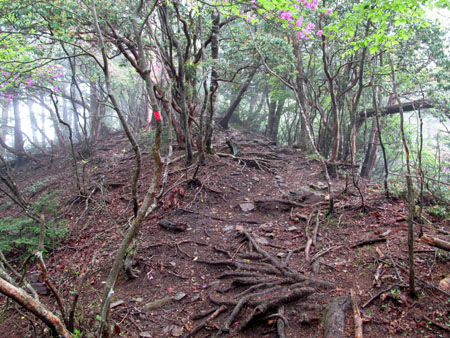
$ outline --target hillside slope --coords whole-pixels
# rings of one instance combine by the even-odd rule
[[[283,326],[287,337],[321,337],[327,333],[323,319],[335,320],[331,330],[339,330],[339,307],[344,309],[344,336],[351,337],[354,331],[352,304],[349,296],[352,289],[362,313],[365,337],[443,337],[449,333],[449,296],[438,289],[439,281],[450,273],[449,254],[416,241],[416,272],[420,297],[416,300],[408,298],[406,202],[401,198],[386,200],[379,185],[361,182],[366,208],[362,209],[359,195],[343,172],[333,180],[336,213],[325,219],[328,203],[326,186],[318,161],[295,150],[273,144],[262,136],[235,130],[216,134],[216,155],[208,157],[206,165],[184,168],[182,158],[170,165],[169,178],[160,207],[148,217],[140,233],[136,269],[140,276],[132,280],[121,274],[114,296],[111,317],[121,337],[182,337],[195,330],[194,337],[278,337]],[[76,198],[70,159],[56,159],[45,168],[21,168],[17,175],[21,187],[31,199],[58,189],[63,217],[70,223],[70,231],[57,249],[51,252],[46,260],[51,278],[66,301],[70,304],[71,294],[79,292],[82,276],[87,280],[78,300],[77,322],[85,337],[90,337],[94,330],[105,279],[132,213],[129,185],[134,165],[134,158],[124,135],[118,133],[98,146],[98,153],[84,161],[84,177],[89,199]],[[9,337],[31,337],[46,336],[33,317],[9,308],[0,328]],[[144,163],[139,189],[142,196],[148,187],[152,172],[152,163],[147,140],[143,139]],[[425,224],[424,233],[448,240],[449,222],[433,219],[435,225]],[[18,216],[19,210],[8,204],[6,196],[0,196],[3,216]],[[232,140],[239,150],[238,156],[231,155],[226,140]],[[56,309],[54,296],[42,295],[43,302]],[[38,265],[30,267],[31,271],[39,271]],[[184,154],[178,149],[173,158]]]

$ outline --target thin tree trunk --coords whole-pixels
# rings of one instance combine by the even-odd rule
[[[33,109],[33,101],[29,100],[30,101],[27,101],[29,113],[30,122],[31,132],[31,137],[34,144],[38,144],[37,134],[38,128],[37,121],[34,110]]]
[[[8,121],[9,105],[5,104],[1,106],[0,126],[0,139],[5,140],[6,136],[8,132],[8,127],[7,125]],[[3,157],[5,154],[5,150],[1,145],[0,147],[0,155]]]
[[[365,156],[360,175],[362,177],[368,178],[370,177],[376,161],[377,155],[377,124],[375,118],[372,121],[371,131],[369,137],[368,147]]]
[[[212,60],[211,77],[211,82],[209,90],[210,95],[208,113],[206,123],[206,132],[205,139],[206,151],[211,154],[213,153],[212,145],[213,123],[213,117],[215,112],[216,96],[215,94],[218,88],[218,78],[217,65],[219,57],[219,30],[220,16],[219,12],[213,11],[212,16],[211,41],[211,56]]]
[[[377,99],[377,88],[374,82],[374,73],[372,68],[371,76],[372,92],[372,101],[375,112],[375,118],[376,120],[378,137],[383,156],[384,170],[384,187],[386,198],[390,198],[388,186],[389,167],[387,158],[386,151],[382,137],[382,130],[380,124],[378,110],[378,101],[381,101],[381,97]]]
[[[285,102],[286,98],[283,98],[283,99],[275,101],[273,107],[272,106],[272,110],[269,104],[269,116],[266,131],[266,136],[267,136],[272,140],[276,142],[277,142],[278,137],[279,125],[281,117]]]
[[[16,165],[20,165],[21,164],[23,160],[24,148],[24,141],[22,132],[20,112],[19,103],[20,103],[18,99],[14,97],[13,101],[14,121],[15,121],[14,126],[14,146],[16,153]]]
[[[253,68],[253,69],[248,76],[247,80],[242,85],[237,94],[234,98],[229,107],[222,118],[219,123],[224,129],[228,129],[229,128],[228,124],[234,112],[239,105],[242,99],[244,94],[250,85],[252,80],[258,69],[258,67]]]
[[[414,200],[414,191],[411,173],[409,157],[409,150],[406,141],[404,130],[404,115],[401,101],[397,91],[397,85],[395,75],[395,71],[391,56],[389,54],[389,61],[391,69],[393,92],[398,103],[400,114],[400,128],[403,146],[405,152],[407,173],[406,177],[408,193],[408,204],[409,208],[408,219],[408,241],[409,263],[409,293],[413,299],[417,297],[415,285],[415,277],[414,254],[414,239],[413,222],[415,205]]]

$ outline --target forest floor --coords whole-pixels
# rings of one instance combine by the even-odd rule
[[[111,318],[120,337],[183,337],[196,330],[192,337],[278,337],[284,328],[286,337],[323,337],[327,330],[339,330],[339,314],[342,309],[344,337],[354,337],[353,304],[359,304],[365,337],[450,337],[450,297],[439,289],[439,281],[450,273],[449,253],[415,241],[415,259],[418,299],[408,297],[407,202],[402,198],[385,199],[381,185],[360,181],[366,209],[362,209],[360,195],[342,170],[333,180],[335,213],[325,218],[329,206],[325,180],[319,162],[294,149],[275,145],[263,137],[252,133],[234,130],[215,134],[215,149],[220,155],[208,156],[206,165],[184,168],[182,159],[171,164],[166,192],[158,209],[147,218],[140,232],[136,269],[140,271],[139,278],[129,279],[122,273],[119,278],[112,302]],[[74,200],[76,189],[69,159],[55,159],[46,168],[22,168],[17,175],[20,188],[36,186],[34,196],[59,189],[64,218],[71,223],[70,233],[55,251],[51,252],[46,259],[51,280],[57,285],[64,301],[70,304],[71,294],[78,292],[82,276],[86,275],[86,282],[79,298],[76,316],[78,328],[88,337],[92,336],[106,278],[132,212],[129,187],[135,161],[125,135],[118,133],[98,145],[96,154],[86,159],[84,175],[90,198],[86,200]],[[0,324],[0,337],[39,337],[43,335],[32,316],[10,307]],[[141,197],[148,188],[152,175],[151,144],[142,137],[144,160],[139,189]],[[432,224],[424,224],[425,234],[449,240],[450,221],[426,215]],[[57,312],[55,297],[42,294],[41,300]],[[237,157],[232,157],[226,139],[232,139],[241,152]],[[10,215],[18,215],[19,210],[12,206],[0,212]],[[331,323],[331,329],[325,328],[324,317]],[[173,159],[183,154],[182,150],[176,150]],[[354,303],[350,298],[351,290],[355,293]],[[0,196],[0,205],[8,200]],[[30,270],[39,271],[37,264]]]

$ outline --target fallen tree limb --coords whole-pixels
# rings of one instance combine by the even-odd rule
[[[429,236],[428,235],[424,235],[418,240],[421,242],[438,248],[446,251],[450,251],[450,242],[445,241],[438,238]]]
[[[426,316],[422,317],[429,323],[430,323],[435,326],[447,332],[450,332],[450,328],[447,326],[437,322],[437,321],[432,320]]]
[[[284,318],[284,306],[281,306],[279,309],[278,313],[279,317],[277,320],[277,331],[279,338],[286,338],[286,336],[285,329],[287,324],[285,319]]]
[[[386,241],[386,237],[374,237],[376,238],[371,238],[359,241],[351,245],[350,248],[354,248],[358,247],[375,243],[379,242],[383,242]]]
[[[252,202],[260,209],[263,208],[270,210],[275,209],[280,209],[285,211],[290,210],[294,207],[302,208],[305,207],[303,204],[297,203],[289,200],[277,199],[269,199],[265,200],[256,200]]]
[[[65,338],[72,338],[72,334],[67,330],[60,318],[48,310],[38,301],[34,299],[21,289],[16,287],[8,282],[1,278],[0,279],[0,292],[6,296],[12,299],[27,310],[32,313],[41,320],[49,327],[52,332],[54,336],[57,336]]]
[[[361,308],[365,308],[366,307],[370,304],[381,295],[386,292],[390,291],[392,288],[397,287],[405,287],[405,285],[395,284],[394,284],[389,287],[379,291],[361,306]]]
[[[345,329],[345,312],[351,304],[350,296],[343,296],[333,300],[326,308],[324,312],[323,318],[324,334],[324,338],[343,338]]]
[[[355,292],[352,287],[350,291],[352,303],[353,311],[354,322],[354,326],[355,338],[363,338],[363,325],[361,317],[361,314],[358,305],[358,303]]]

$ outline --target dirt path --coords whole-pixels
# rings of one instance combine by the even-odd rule
[[[168,187],[172,189],[164,196],[162,206],[145,223],[139,237],[138,269],[140,273],[138,279],[128,280],[121,276],[115,293],[111,317],[122,337],[182,337],[194,332],[193,337],[279,337],[284,329],[285,337],[321,337],[328,332],[322,321],[324,310],[336,316],[334,325],[339,325],[339,310],[330,306],[338,304],[346,310],[343,316],[343,337],[354,336],[353,312],[349,296],[352,288],[361,311],[365,337],[448,337],[449,321],[448,296],[436,289],[440,280],[450,273],[448,253],[416,242],[416,268],[420,297],[416,301],[407,297],[407,281],[406,204],[402,199],[388,201],[383,197],[381,188],[375,185],[362,185],[367,207],[366,211],[361,210],[359,196],[353,186],[346,187],[344,175],[334,179],[336,213],[324,220],[328,204],[325,184],[318,161],[306,157],[298,151],[275,145],[263,137],[245,132],[233,131],[218,134],[215,147],[217,155],[209,157],[206,165],[185,170],[180,160],[171,166]],[[70,290],[77,286],[83,266],[92,268],[79,302],[79,319],[83,328],[94,327],[105,278],[131,213],[128,184],[134,160],[124,138],[118,135],[103,146],[86,166],[86,175],[94,192],[89,203],[71,203],[70,170],[66,161],[24,177],[23,187],[40,177],[54,176],[51,189],[66,187],[66,218],[74,224],[71,236],[47,261],[53,278],[68,300]],[[14,327],[14,336],[22,337],[33,328],[15,312],[11,312],[11,316],[1,324],[0,330]],[[142,192],[146,190],[151,171],[151,160],[146,157],[140,188]],[[234,158],[225,140],[231,140],[241,152]],[[436,226],[425,226],[425,233],[436,235]],[[54,306],[52,297],[43,299]],[[440,225],[449,229],[448,221]],[[371,243],[358,243],[373,238]]]

